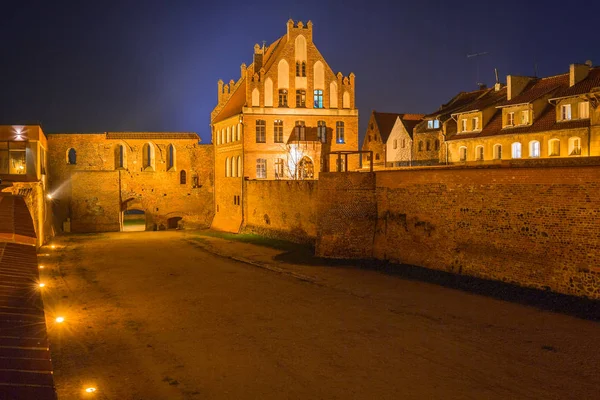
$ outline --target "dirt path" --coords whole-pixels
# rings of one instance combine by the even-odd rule
[[[57,240],[58,247],[44,263],[49,286],[45,296],[48,318],[63,313],[67,319],[63,327],[50,323],[50,335],[58,394],[61,400],[91,398],[82,389],[91,385],[99,387],[94,399],[313,399],[421,399],[426,398],[463,399],[579,399],[594,398],[600,385],[600,362],[597,351],[600,337],[600,324],[436,286],[362,270],[305,268],[312,281],[215,256],[189,242],[184,232],[135,232],[129,233],[65,237]],[[264,251],[254,245],[251,251]]]

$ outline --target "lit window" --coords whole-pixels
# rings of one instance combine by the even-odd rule
[[[524,110],[522,111],[521,112],[521,119],[520,123],[521,125],[525,125],[529,124],[529,112],[528,110]]]
[[[440,121],[438,120],[434,120],[434,124],[433,124],[434,129],[439,129],[440,127]]]
[[[267,162],[266,159],[257,159],[256,170],[256,175],[258,179],[266,179],[267,176],[266,171]]]
[[[326,143],[327,141],[327,131],[326,122],[324,121],[318,121],[317,133],[318,137],[322,143]]]
[[[540,142],[538,141],[531,141],[529,144],[529,156],[532,158],[539,158],[540,156],[541,151],[540,150]]]
[[[569,155],[573,156],[574,155],[581,155],[581,141],[579,137],[573,137],[569,138]]]
[[[571,108],[571,104],[566,104],[561,106],[561,120],[565,121],[566,120],[570,120],[572,119]]]
[[[256,142],[259,143],[265,143],[266,141],[266,121],[264,120],[257,120],[256,123]]]
[[[472,117],[472,130],[475,131],[479,129],[479,119],[478,117],[474,117],[473,119]]]
[[[344,122],[342,121],[337,121],[336,124],[336,142],[339,143],[345,143],[345,137],[344,126]]]
[[[467,159],[467,148],[465,147],[460,147],[459,151],[459,155],[460,161],[466,161]]]
[[[283,143],[283,121],[281,120],[275,120],[274,123],[274,142],[277,143]]]
[[[476,151],[476,159],[480,161],[482,161],[484,158],[484,147],[482,146],[477,146]]]
[[[521,143],[517,142],[511,144],[512,155],[511,153],[513,159],[517,159],[521,158],[522,154],[521,149]]]
[[[27,173],[26,156],[26,142],[0,142],[0,173],[22,175]]]
[[[279,107],[288,107],[288,91],[285,89],[279,89]]]
[[[296,107],[306,107],[306,91],[304,90],[296,90]]]
[[[502,160],[502,147],[500,144],[496,144],[495,146],[494,144],[494,159],[500,160],[501,158]]]
[[[435,121],[431,120],[428,120],[427,123],[427,129],[433,129],[433,122]]]
[[[302,141],[306,140],[306,131],[305,122],[303,121],[296,121],[295,123],[295,127],[296,139]]]
[[[549,156],[560,156],[560,143],[559,139],[552,139],[549,141],[548,148]]]
[[[439,124],[439,120],[428,120],[427,123],[427,129],[438,129],[440,125]]]
[[[461,132],[463,132],[467,131],[467,119],[462,119],[461,122]]]
[[[275,162],[275,179],[280,179],[284,178],[284,160],[280,158],[277,158]]]
[[[589,102],[585,101],[587,102],[581,102],[578,104],[579,118],[581,119],[585,119],[589,118]]]
[[[323,90],[314,90],[314,108],[323,108]]]
[[[506,126],[514,126],[514,116],[515,118],[514,112],[509,112],[511,113],[507,113],[506,122]]]

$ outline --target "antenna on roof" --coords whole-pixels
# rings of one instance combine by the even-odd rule
[[[496,83],[496,84],[500,83],[499,80],[498,69],[496,68],[494,68]]]
[[[480,74],[479,57],[489,54],[488,52],[480,52],[478,53],[466,54],[467,59],[475,58],[476,62],[477,75],[476,78],[476,83],[480,88],[484,86],[484,85],[480,80]]]

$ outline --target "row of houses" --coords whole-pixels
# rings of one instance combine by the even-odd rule
[[[449,164],[474,164],[513,159],[600,156],[600,67],[594,67],[588,62],[584,64],[572,64],[568,73],[542,78],[508,75],[506,84],[496,83],[493,88],[480,87],[477,91],[459,93],[436,111],[428,114],[411,114],[372,112],[362,146],[362,150],[373,152],[373,166],[377,169],[397,167]],[[369,167],[371,154],[363,154],[362,167]]]

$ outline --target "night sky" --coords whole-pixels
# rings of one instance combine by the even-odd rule
[[[548,1],[363,1],[181,1],[82,1],[78,2],[10,0],[1,5],[0,44],[0,124],[41,123],[45,132],[172,131],[196,131],[205,143],[210,142],[209,117],[217,97],[217,80],[239,79],[241,62],[252,63],[253,44],[265,41],[269,44],[285,33],[287,19],[314,21],[314,42],[336,74],[356,73],[357,95],[362,138],[371,111],[430,113],[458,92],[476,89],[476,81],[494,84],[494,67],[498,68],[503,83],[507,74],[534,75],[536,63],[539,77],[566,72],[570,63],[591,60],[600,66],[600,2]],[[489,52],[484,56],[468,59],[467,54]]]

